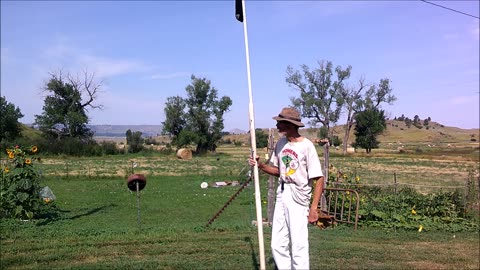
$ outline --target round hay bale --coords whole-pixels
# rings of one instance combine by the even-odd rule
[[[182,159],[188,160],[192,159],[192,151],[189,149],[183,148],[179,148],[181,149],[178,149],[176,154],[177,158]]]

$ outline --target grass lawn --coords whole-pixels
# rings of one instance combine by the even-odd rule
[[[43,184],[51,187],[57,198],[55,203],[60,211],[57,216],[33,221],[0,220],[1,269],[257,269],[259,264],[257,230],[249,224],[255,217],[253,185],[246,188],[210,227],[205,228],[206,223],[227,201],[237,191],[239,186],[200,189],[200,182],[223,181],[227,176],[231,180],[242,180],[237,171],[220,173],[213,167],[208,175],[194,169],[196,165],[191,165],[191,171],[180,176],[147,175],[147,184],[140,197],[141,228],[137,222],[136,195],[127,189],[126,178],[86,176],[64,178],[51,175],[45,176]],[[479,269],[479,232],[447,233],[439,231],[391,231],[361,227],[357,232],[347,225],[323,230],[310,226],[311,269]],[[267,269],[275,268],[270,253],[270,228],[264,228]],[[212,157],[210,162],[224,162],[222,157]],[[170,160],[172,166],[177,166],[180,161]],[[118,162],[127,164],[128,159]],[[263,181],[262,192],[266,189]],[[206,165],[197,166],[206,169]]]

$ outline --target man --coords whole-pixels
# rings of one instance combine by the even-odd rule
[[[258,156],[254,159],[250,156],[249,163],[252,167],[257,163],[259,169],[271,175],[279,176],[279,185],[277,189],[276,203],[272,225],[272,240],[271,244],[272,254],[278,269],[309,269],[308,223],[315,223],[318,219],[317,209],[323,189],[323,175],[320,162],[314,145],[311,141],[299,134],[299,127],[304,127],[298,111],[292,108],[283,108],[278,116],[272,118],[277,121],[276,125],[279,132],[283,137],[277,142],[269,164],[261,163]],[[316,181],[312,202],[310,206],[312,183]]]

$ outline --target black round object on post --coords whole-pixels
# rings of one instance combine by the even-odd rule
[[[127,182],[128,187],[131,191],[135,191],[137,190],[136,185],[138,181],[139,186],[139,190],[142,190],[146,185],[146,179],[144,175],[142,174],[133,174],[129,176]]]

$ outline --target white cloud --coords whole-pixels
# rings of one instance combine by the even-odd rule
[[[471,95],[469,96],[456,96],[451,99],[450,102],[453,105],[465,105],[469,104],[478,103],[478,95]]]
[[[150,66],[141,62],[141,61],[129,59],[118,59],[95,55],[89,48],[81,48],[74,45],[70,45],[69,39],[65,37],[59,37],[53,45],[46,48],[41,52],[42,64],[48,65],[51,69],[52,67],[56,68],[67,69],[68,72],[79,72],[85,69],[93,73],[100,78],[104,78],[119,75],[138,72],[144,72],[150,70]]]
[[[159,80],[165,79],[169,79],[181,77],[187,77],[191,75],[191,73],[185,72],[175,72],[173,73],[164,73],[166,74],[161,73],[159,74],[155,74],[151,76],[151,79],[161,79]]]
[[[325,17],[330,17],[348,14],[352,12],[357,12],[365,7],[370,3],[359,1],[280,1],[278,2],[273,2],[274,12],[270,12],[284,19],[304,22],[312,18]]]
[[[374,9],[380,9],[390,4],[382,1],[295,1],[258,1],[259,3],[268,3],[268,9],[259,9],[265,14],[262,17],[262,24],[268,23],[272,25],[270,30],[284,32],[288,30],[299,31],[298,28],[318,24],[324,21],[333,21],[354,14],[363,14],[365,10],[370,11]],[[254,1],[250,1],[252,6],[257,3]]]
[[[78,58],[78,64],[83,67],[87,67],[100,77],[108,77],[125,74],[137,72],[141,72],[149,70],[151,68],[146,65],[140,62],[134,60],[120,59],[111,59],[107,58],[88,55],[79,55]]]
[[[127,97],[110,93],[106,93],[98,99],[98,103],[103,105],[103,110],[91,110],[89,114],[91,118],[91,124],[139,124],[137,123],[146,124],[160,124],[163,120],[163,111],[165,100],[161,99],[152,99],[147,97],[131,96]]]
[[[473,38],[478,41],[480,40],[480,27],[478,23],[478,21],[475,21],[472,28],[471,33],[473,34]]]
[[[50,46],[43,50],[41,54],[41,56],[47,59],[60,59],[73,55],[77,53],[77,49],[76,49],[72,46],[68,44],[69,42],[67,37],[61,36],[63,37],[58,37],[57,39],[52,46]]]
[[[454,40],[454,41],[460,38],[460,35],[457,33],[447,33],[443,35],[443,38],[446,40]]]

